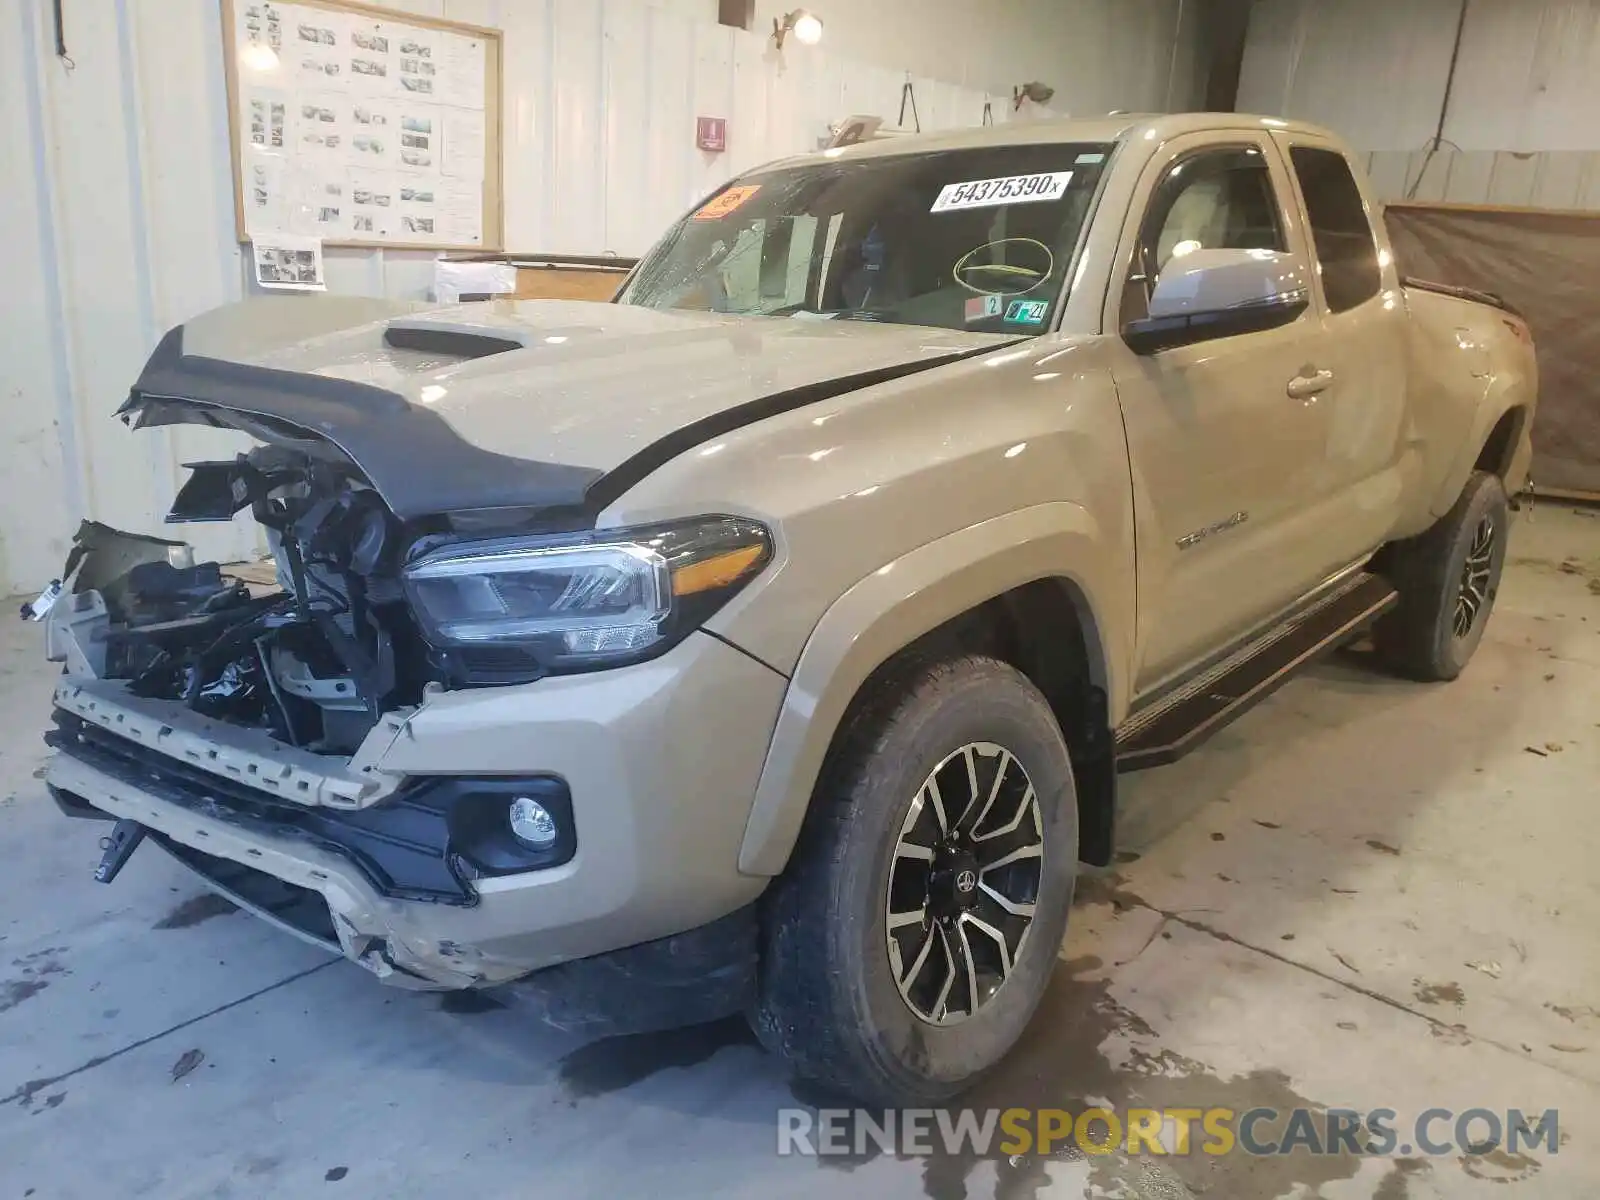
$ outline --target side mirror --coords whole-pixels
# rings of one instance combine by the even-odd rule
[[[1122,337],[1141,356],[1210,339],[1274,329],[1293,322],[1310,306],[1310,292],[1304,267],[1295,255],[1277,251],[1249,249],[1197,249],[1174,257],[1164,266],[1148,306],[1148,315],[1125,326]]]

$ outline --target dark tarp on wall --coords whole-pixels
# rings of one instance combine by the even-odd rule
[[[1540,487],[1600,493],[1600,216],[1517,210],[1473,210],[1406,205],[1386,208],[1385,217],[1402,275],[1499,294],[1526,317],[1536,342],[1540,374],[1540,400],[1533,431],[1535,484]]]

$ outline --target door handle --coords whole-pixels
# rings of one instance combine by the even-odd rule
[[[1298,400],[1311,399],[1324,391],[1334,382],[1334,373],[1328,370],[1319,370],[1313,373],[1303,373],[1293,378],[1288,382],[1286,390],[1289,397]]]

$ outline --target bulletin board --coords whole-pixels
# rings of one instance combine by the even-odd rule
[[[320,239],[324,245],[458,251],[502,249],[501,124],[501,34],[495,30],[339,0],[221,0],[237,233],[241,243],[275,234]]]

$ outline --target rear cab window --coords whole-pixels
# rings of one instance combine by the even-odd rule
[[[1304,201],[1327,304],[1333,313],[1351,310],[1377,296],[1383,287],[1378,249],[1356,179],[1344,155],[1332,150],[1308,146],[1292,146],[1289,153]]]

